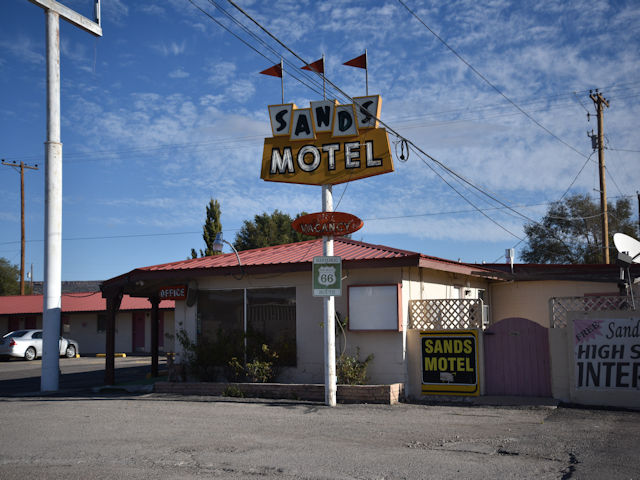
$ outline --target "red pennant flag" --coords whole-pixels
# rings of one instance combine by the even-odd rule
[[[343,64],[343,65],[367,69],[367,57],[366,53],[362,55],[348,61]]]
[[[301,68],[304,70],[314,71],[315,72],[324,74],[324,59],[322,58],[318,60]]]
[[[273,76],[282,78],[282,68],[281,64],[277,64],[273,66],[258,73]]]

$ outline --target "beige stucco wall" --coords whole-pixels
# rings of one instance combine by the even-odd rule
[[[570,390],[569,386],[570,378],[570,362],[573,358],[568,355],[568,328],[550,328],[548,332],[549,336],[550,363],[551,373],[551,381],[552,397],[563,402],[570,402]]]
[[[248,276],[239,281],[231,277],[214,277],[199,279],[197,287],[200,291],[206,290],[279,287],[296,287],[296,321],[297,367],[283,370],[279,379],[284,382],[317,383],[324,383],[324,328],[323,299],[312,295],[310,272],[301,272],[280,275]],[[404,382],[403,344],[403,332],[346,332],[342,335],[339,328],[336,337],[336,349],[338,353],[344,350],[349,354],[355,354],[359,347],[362,360],[372,353],[376,356],[370,365],[368,372],[373,383]],[[347,296],[347,285],[379,284],[394,284],[401,283],[401,269],[397,268],[370,270],[343,270],[343,276],[348,276],[343,282],[343,295],[335,298],[336,311],[343,319],[348,315]],[[185,302],[176,302],[176,329],[184,328],[192,339],[196,339],[196,307],[187,308]],[[403,296],[403,318],[406,318],[406,301]]]
[[[405,386],[405,393],[407,397],[416,399],[421,397],[422,377],[422,357],[420,335],[420,330],[409,330],[407,333],[407,361],[408,381]]]
[[[469,289],[471,299],[476,297],[478,288],[487,289],[486,281],[427,269],[394,267],[369,269],[343,269],[343,294],[335,299],[336,312],[344,319],[348,316],[347,290],[350,285],[360,285],[401,284],[401,331],[346,331],[342,333],[339,328],[336,337],[336,353],[355,355],[359,349],[361,360],[373,352],[374,358],[368,367],[369,383],[382,383],[409,382],[409,376],[406,359],[407,348],[416,342],[408,338],[408,304],[411,299],[451,298],[453,285]],[[296,273],[256,276],[246,276],[239,281],[231,276],[203,278],[189,285],[200,290],[282,287],[296,287],[296,313],[297,367],[283,370],[278,380],[285,382],[324,383],[324,361],[323,298],[312,296],[311,276],[309,271]],[[192,340],[196,338],[197,307],[186,307],[185,302],[176,302],[176,329],[184,328]],[[419,348],[419,338],[415,346]]]
[[[608,283],[567,281],[521,281],[515,282],[492,283],[490,289],[491,324],[507,318],[516,317],[526,318],[548,328],[550,327],[549,312],[549,299],[553,297],[560,297],[583,296],[587,294],[600,293],[618,295],[617,284]]]

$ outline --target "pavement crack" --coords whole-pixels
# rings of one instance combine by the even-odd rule
[[[576,470],[576,465],[580,463],[575,455],[571,452],[569,452],[569,464],[566,468],[561,471],[562,475],[561,480],[568,480],[572,478]]]

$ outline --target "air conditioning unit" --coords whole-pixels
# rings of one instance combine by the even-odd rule
[[[482,328],[483,330],[487,328],[488,328],[490,321],[490,309],[489,305],[483,305],[482,310]]]

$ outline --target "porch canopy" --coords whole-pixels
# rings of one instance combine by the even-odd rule
[[[194,284],[200,277],[229,276],[239,279],[248,275],[287,273],[306,271],[311,272],[314,257],[323,255],[322,239],[319,239],[242,251],[237,256],[233,253],[210,256],[140,268],[107,280],[101,284],[102,295],[107,302],[105,385],[113,385],[115,381],[115,319],[124,295],[148,298],[152,306],[151,331],[152,353],[152,376],[158,376],[158,306],[161,299],[159,293],[161,289],[169,286]],[[419,267],[467,275],[477,274],[483,267],[428,256],[418,253],[380,245],[375,245],[340,237],[334,241],[334,255],[341,257],[344,269],[396,267]],[[196,300],[187,294],[187,303]]]

